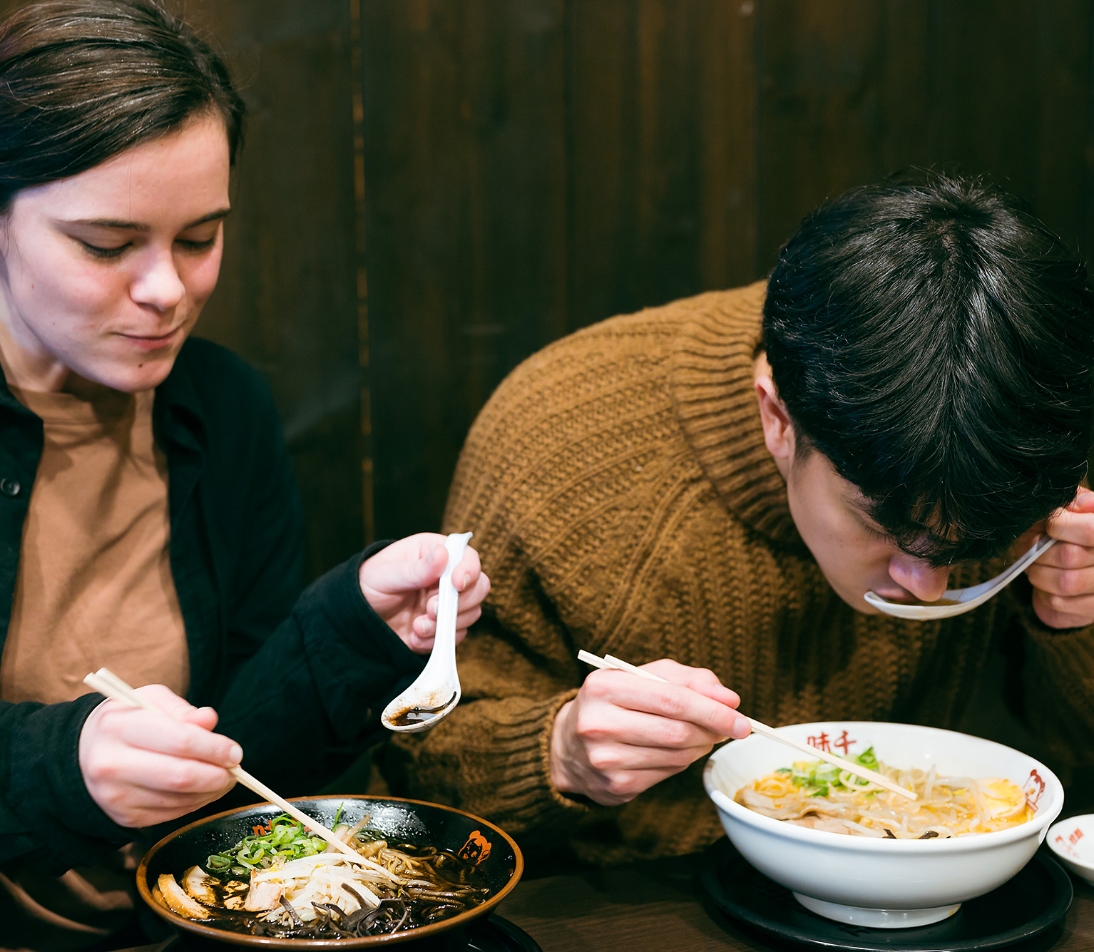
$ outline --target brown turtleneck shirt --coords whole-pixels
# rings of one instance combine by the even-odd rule
[[[396,791],[448,803],[493,819],[533,849],[567,844],[579,858],[601,864],[700,849],[723,833],[701,784],[702,760],[623,806],[608,809],[562,796],[549,782],[548,751],[554,715],[575,693],[588,669],[575,659],[579,647],[642,664],[662,657],[709,669],[741,695],[741,710],[773,725],[822,719],[900,720],[952,727],[975,684],[994,632],[1013,618],[1025,626],[1026,708],[1040,734],[1056,740],[1056,751],[1085,751],[1094,732],[1094,631],[1055,632],[1041,625],[1017,597],[997,598],[976,611],[943,622],[919,623],[857,613],[835,595],[796,532],[779,473],[764,444],[753,384],[753,357],[759,343],[764,285],[707,294],[592,326],[543,350],[512,372],[480,415],[464,446],[445,517],[449,530],[471,530],[493,586],[488,614],[459,650],[463,704],[430,733],[396,736],[385,768]],[[996,562],[962,566],[953,576],[953,586],[982,582],[1002,567]]]

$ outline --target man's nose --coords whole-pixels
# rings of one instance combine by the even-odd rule
[[[934,601],[941,597],[946,590],[952,569],[948,567],[934,567],[925,561],[903,552],[891,557],[889,564],[889,572],[891,579],[921,601]]]

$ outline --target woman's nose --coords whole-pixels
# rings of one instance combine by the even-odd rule
[[[185,293],[185,287],[180,277],[172,255],[168,253],[157,253],[147,261],[146,265],[132,283],[130,293],[136,303],[152,307],[160,311],[170,310],[179,304]]]
[[[889,574],[893,581],[901,586],[918,599],[922,601],[934,601],[941,597],[946,590],[952,569],[948,567],[934,567],[925,561],[901,552],[891,558],[889,564]]]

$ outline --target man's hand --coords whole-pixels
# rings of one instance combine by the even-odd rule
[[[82,728],[78,749],[79,765],[90,796],[114,822],[124,827],[139,828],[176,819],[223,796],[236,783],[228,769],[239,764],[243,754],[237,742],[212,732],[218,716],[211,708],[195,708],[161,684],[136,689],[165,713],[152,712],[108,699],[93,710]]]
[[[1075,499],[1067,508],[1057,511],[1041,528],[1058,541],[1026,571],[1033,588],[1033,607],[1040,620],[1052,628],[1084,627],[1094,622],[1094,492],[1080,487]]]
[[[360,582],[362,593],[372,607],[413,652],[427,654],[432,648],[436,625],[439,580],[447,563],[446,536],[434,533],[419,533],[393,543],[366,560],[360,569]],[[481,605],[490,590],[489,578],[482,572],[477,552],[469,546],[452,576],[453,584],[460,594],[457,621],[457,643],[465,637],[467,629],[481,616]]]
[[[741,700],[737,694],[722,685],[712,671],[683,666],[667,659],[642,666],[671,683],[661,684],[624,671],[598,670],[589,674],[577,696],[560,709],[553,728],[550,756],[551,781],[560,792],[584,795],[605,806],[625,803],[660,781],[679,772],[709,752],[715,744],[729,737],[744,738],[750,731],[748,720],[734,710]]]

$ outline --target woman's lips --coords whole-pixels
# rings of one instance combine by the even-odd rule
[[[118,332],[120,337],[142,350],[153,351],[169,347],[174,343],[181,328],[177,328],[163,335],[142,335]]]

